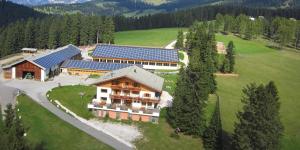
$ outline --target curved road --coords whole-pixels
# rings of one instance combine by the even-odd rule
[[[46,97],[46,92],[51,89],[55,87],[60,83],[64,81],[69,83],[62,83],[62,85],[70,85],[75,82],[69,77],[65,77],[68,79],[63,78],[58,81],[39,82],[35,81],[21,80],[15,80],[3,81],[2,82],[0,78],[0,101],[2,105],[6,105],[7,103],[11,103],[15,104],[15,100],[14,95],[16,95],[18,89],[23,91],[34,100],[39,104],[63,120],[74,126],[93,137],[102,142],[118,150],[129,150],[134,149],[134,147],[110,135],[96,129],[88,125],[69,115],[49,102]],[[77,83],[81,81],[76,81]]]

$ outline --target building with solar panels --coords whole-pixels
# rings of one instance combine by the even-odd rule
[[[41,55],[25,58],[3,67],[4,73],[4,77],[7,79],[32,79],[36,80],[43,81],[47,80],[48,78],[56,75],[60,73],[60,68],[63,63],[67,60],[77,59],[81,59],[81,53],[80,49],[73,45],[68,45],[66,46],[65,46]]]
[[[138,65],[142,65],[144,69],[159,69],[174,70],[178,69],[179,58],[178,54],[178,50],[174,49],[151,48],[147,47],[122,46],[113,45],[99,44],[95,49],[93,53],[92,52],[93,61],[98,62],[111,63],[134,64]]]
[[[111,71],[120,69],[125,68],[131,66],[135,65],[134,64],[130,64],[112,63],[96,62],[92,61],[76,60],[67,60],[62,64],[61,69],[62,73],[66,73],[70,75],[98,75],[100,76],[106,73]],[[142,67],[141,65],[137,65],[137,66]]]

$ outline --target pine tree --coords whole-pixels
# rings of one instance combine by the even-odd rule
[[[70,33],[71,33],[70,38],[71,43],[78,46],[79,45],[80,45],[81,38],[80,35],[81,30],[82,26],[82,23],[81,16],[78,12],[76,15],[72,15],[71,18],[72,22],[71,20],[71,24]]]
[[[184,46],[184,35],[182,30],[180,30],[178,31],[177,40],[175,46],[175,48],[180,49],[182,49]]]
[[[225,57],[222,64],[221,68],[221,72],[224,73],[230,73],[230,66],[229,59],[226,57]]]
[[[178,122],[179,118],[182,117],[183,114],[182,109],[185,103],[184,103],[186,98],[186,94],[188,87],[186,87],[187,85],[187,76],[185,71],[182,67],[179,72],[179,76],[177,81],[176,86],[174,93],[174,97],[172,105],[172,107],[168,108],[167,115],[167,119],[170,125],[175,128],[178,127],[180,122]]]
[[[229,63],[229,71],[231,74],[234,70],[235,61],[234,50],[235,47],[233,41],[230,41],[228,45],[226,50],[227,52],[226,56],[224,56],[228,59]]]
[[[106,17],[104,20],[103,25],[103,29],[101,30],[101,34],[102,40],[100,40],[104,43],[106,43],[113,44],[114,42],[114,31],[115,33],[114,23],[111,17]]]
[[[216,102],[215,109],[210,121],[209,125],[206,129],[204,133],[203,139],[204,143],[204,148],[207,150],[217,150],[222,149],[222,129],[220,112],[219,99]]]
[[[12,104],[8,104],[5,110],[4,109],[5,115],[5,122],[4,120],[5,125],[5,129],[7,130],[9,129],[14,125],[15,113],[14,109],[12,108]]]
[[[252,84],[248,85],[243,91],[244,95],[245,95],[241,101],[245,104],[243,108],[243,112],[238,112],[237,117],[239,122],[235,124],[235,129],[233,137],[233,146],[237,149],[271,149],[273,150],[280,149],[280,140],[283,134],[283,127],[279,115],[280,104],[279,101],[278,92],[273,82],[270,82],[267,86],[262,85],[256,86],[258,85]]]
[[[33,19],[29,19],[26,24],[25,31],[25,37],[24,41],[25,47],[27,47],[31,48],[35,47],[35,30],[34,21]]]
[[[280,120],[279,109],[280,111],[280,104],[279,100],[278,91],[273,81],[270,81],[265,87],[266,92],[267,96],[267,100],[262,102],[264,102],[265,113],[264,114],[264,119],[266,119],[268,123],[267,122],[264,126],[267,128],[267,131],[265,131],[267,134],[268,140],[268,144],[265,146],[269,148],[267,149],[272,149],[277,150],[275,149],[280,149],[280,140],[283,135],[283,131],[284,129],[283,125]]]

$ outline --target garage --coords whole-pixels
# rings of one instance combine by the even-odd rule
[[[3,67],[4,72],[5,71],[4,75],[6,79],[29,79],[33,80],[44,81],[57,75],[60,73],[60,67],[63,63],[65,61],[71,59],[81,59],[81,54],[79,49],[75,46],[71,45],[68,45],[57,49],[40,55],[22,59],[11,64]]]
[[[26,60],[22,62],[16,65],[15,64],[16,72],[16,78],[21,79],[26,79],[41,80],[41,73],[42,69],[35,64],[32,63]]]

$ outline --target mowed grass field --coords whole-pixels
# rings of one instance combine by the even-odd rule
[[[285,128],[284,137],[282,141],[283,149],[289,150],[292,149],[300,149],[300,100],[299,102],[300,94],[300,53],[296,52],[281,50],[277,50],[267,47],[268,43],[263,40],[255,40],[251,41],[243,40],[232,35],[226,35],[217,34],[217,41],[221,41],[227,43],[231,40],[233,41],[236,47],[236,71],[239,75],[239,77],[217,77],[218,87],[218,92],[221,99],[220,103],[221,109],[223,128],[231,134],[233,131],[234,123],[236,120],[236,115],[237,111],[242,109],[241,96],[242,98],[242,89],[248,84],[254,82],[258,84],[263,83],[265,84],[271,80],[274,81],[279,91],[281,106],[280,115]]]
[[[80,130],[65,122],[35,102],[25,95],[18,96],[18,103],[17,107],[20,111],[18,112],[22,119],[24,124],[29,130],[27,133],[27,137],[31,143],[36,143],[45,142],[45,149],[50,150],[100,150],[98,149],[105,150],[112,150],[112,148],[100,142],[94,138],[88,135]]]
[[[170,43],[171,42],[175,40],[179,29],[177,28],[163,28],[161,29],[141,30],[127,31],[121,32],[117,32],[115,35],[115,43],[121,45],[134,45],[141,46],[160,47],[164,47]],[[188,29],[182,28],[182,30],[186,31]]]
[[[55,88],[48,92],[47,95],[49,95],[49,99],[53,100],[57,100],[64,106],[78,115],[86,119],[89,119],[93,117],[93,116],[92,112],[87,109],[87,105],[92,102],[92,100],[96,95],[96,87],[92,86],[75,85],[73,86],[64,86]],[[81,92],[85,94],[81,97],[79,93],[81,93]]]

